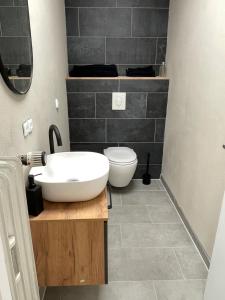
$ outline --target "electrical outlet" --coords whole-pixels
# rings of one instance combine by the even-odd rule
[[[112,93],[112,110],[126,110],[126,93],[114,92],[116,93]]]

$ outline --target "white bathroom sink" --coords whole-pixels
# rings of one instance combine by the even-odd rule
[[[50,201],[57,202],[71,202],[84,201],[92,199],[101,193],[104,189],[107,183],[109,174],[109,161],[104,155],[92,152],[62,152],[48,155],[47,160],[47,165],[44,167],[33,167],[29,173],[33,175],[41,173],[42,174],[35,177],[35,182],[43,187],[42,188],[43,198]]]

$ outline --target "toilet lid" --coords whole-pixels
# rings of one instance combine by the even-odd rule
[[[110,161],[118,163],[127,163],[135,161],[137,158],[137,156],[135,152],[131,149],[127,147],[110,147],[104,150],[105,157],[106,156]]]

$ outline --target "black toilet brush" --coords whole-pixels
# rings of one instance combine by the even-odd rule
[[[147,162],[146,171],[143,175],[142,179],[144,180],[142,181],[144,185],[150,185],[151,183],[151,174],[149,172],[150,156],[150,153],[148,153],[147,158]]]

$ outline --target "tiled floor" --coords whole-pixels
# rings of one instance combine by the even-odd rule
[[[154,180],[150,186],[144,186],[140,180],[133,180],[129,187],[122,190],[113,189],[113,208],[110,212],[109,227],[109,284],[104,286],[84,287],[54,288],[48,288],[46,294],[45,300],[203,300],[203,295],[207,274],[207,270],[186,231],[169,198],[167,193],[159,180]]]

